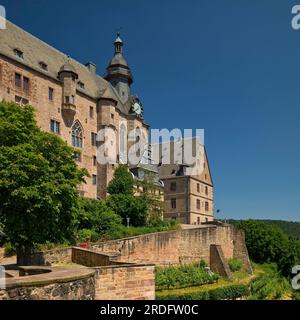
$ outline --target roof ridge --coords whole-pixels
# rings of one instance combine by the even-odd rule
[[[40,42],[44,45],[45,45],[52,50],[66,57],[66,61],[68,58],[68,57],[73,61],[85,68],[88,72],[88,69],[84,64],[77,60],[73,58],[68,54],[58,49],[34,35],[20,27],[9,20],[7,19],[6,21],[14,27],[18,29],[32,38]]]

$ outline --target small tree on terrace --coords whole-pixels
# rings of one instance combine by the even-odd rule
[[[84,181],[84,176],[88,173],[84,170],[78,168],[74,159],[74,149],[70,147],[61,139],[55,135],[43,132],[39,129],[36,123],[33,108],[29,106],[22,107],[16,104],[1,102],[0,107],[0,221],[4,226],[4,231],[8,239],[17,248],[17,262],[24,265],[28,264],[28,257],[34,247],[38,244],[42,244],[46,242],[62,242],[72,237],[74,218],[73,214],[78,198],[77,186]]]
[[[121,216],[124,224],[127,224],[126,219],[130,217],[130,224],[137,226],[142,226],[146,224],[148,215],[148,209],[149,209],[147,201],[142,197],[134,196],[134,180],[131,174],[125,165],[121,165],[114,171],[114,176],[108,186],[107,190],[110,195],[107,199],[107,204],[113,211]]]

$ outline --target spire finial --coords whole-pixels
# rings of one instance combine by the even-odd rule
[[[115,54],[120,53],[122,53],[122,49],[123,43],[120,37],[120,29],[121,29],[120,27],[116,34],[117,36],[117,37],[114,43],[115,47]]]

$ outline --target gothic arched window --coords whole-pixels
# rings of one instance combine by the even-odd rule
[[[126,145],[127,141],[126,136],[126,128],[124,124],[122,124],[120,130],[120,152],[123,154],[126,150]]]
[[[82,127],[79,121],[76,121],[72,127],[72,146],[79,148],[82,148],[83,142],[83,132]]]

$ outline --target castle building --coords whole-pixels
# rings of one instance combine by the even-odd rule
[[[159,176],[164,185],[164,195],[165,207],[164,218],[169,219],[174,219],[183,224],[200,224],[213,222],[214,218],[214,190],[213,183],[206,151],[204,146],[197,137],[183,139],[177,142],[174,141],[168,142],[170,150],[170,161],[166,164],[161,164],[159,168]],[[194,164],[186,164],[184,154],[188,149],[191,149],[191,151],[195,158]],[[165,148],[164,143],[161,143],[161,151]],[[190,148],[188,144],[183,142],[190,140]],[[198,143],[198,149],[196,146]]]
[[[106,70],[104,77],[98,76],[95,63],[89,62],[82,64],[33,36],[7,20],[6,29],[0,30],[0,101],[15,102],[22,105],[30,104],[36,109],[36,121],[42,130],[50,132],[59,136],[67,143],[80,151],[80,156],[75,157],[79,166],[87,169],[90,175],[86,179],[86,183],[79,186],[80,194],[85,197],[102,199],[106,197],[106,188],[113,175],[117,163],[126,163],[128,150],[135,142],[128,138],[128,133],[135,129],[139,130],[144,134],[149,135],[149,127],[144,118],[143,106],[139,98],[131,93],[131,86],[133,82],[133,76],[123,54],[123,42],[118,33],[114,46],[114,54]],[[163,198],[164,192],[166,205],[165,218],[175,218],[182,223],[197,224],[213,220],[213,186],[207,159],[205,153],[206,167],[201,175],[188,174],[184,167],[176,164],[162,165],[159,169],[151,160],[150,150],[145,150],[138,164],[128,166],[137,182],[142,180],[146,176],[154,176],[154,183],[157,187],[155,191]],[[101,164],[98,160],[99,144],[97,133],[102,129],[109,129],[113,131],[118,139],[108,141],[110,150],[114,150],[116,157],[116,163]]]
[[[115,164],[99,164],[97,160],[97,133],[100,129],[109,128],[113,130],[120,139],[111,142],[110,148],[116,151],[118,162],[122,162],[120,158],[120,150],[124,150],[128,132],[137,128],[143,129],[148,132],[148,126],[143,119],[143,107],[138,97],[131,94],[131,86],[133,79],[130,69],[123,55],[123,42],[118,34],[114,44],[114,54],[108,66],[104,78],[96,74],[96,65],[90,62],[82,64],[47,44],[8,21],[5,29],[0,31],[0,101],[13,101],[20,104],[30,104],[35,108],[37,122],[41,129],[58,135],[71,146],[80,150],[81,154],[77,159],[78,165],[87,169],[90,175],[86,180],[87,183],[80,186],[81,195],[92,198],[104,198],[106,194],[106,188],[113,175]]]

